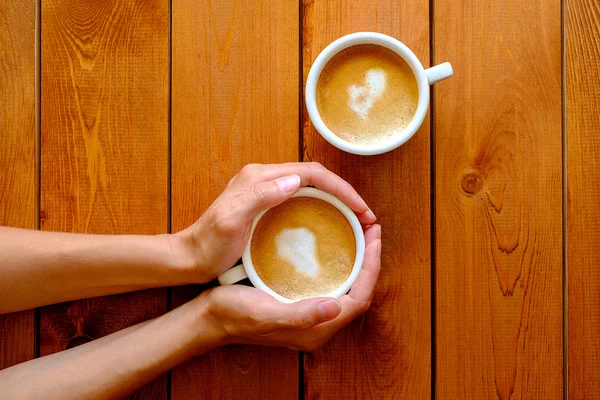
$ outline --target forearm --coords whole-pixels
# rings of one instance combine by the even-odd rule
[[[169,235],[142,236],[128,235],[94,235],[31,231],[19,229],[0,227],[0,313],[11,312],[64,301],[125,292],[155,287],[178,285],[192,283],[188,266],[180,265],[182,259],[171,245]]]
[[[75,348],[34,360],[0,371],[0,391],[5,399],[66,399],[121,398],[133,392],[180,363],[220,345],[223,340],[219,330],[215,329],[206,315],[206,304],[201,296],[162,316]]]

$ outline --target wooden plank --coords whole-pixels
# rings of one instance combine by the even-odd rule
[[[434,13],[435,61],[452,61],[456,76],[435,87],[436,239],[436,396],[441,399],[474,398],[561,398],[563,393],[562,322],[562,251],[561,2],[506,0],[491,1],[463,0],[436,0]]]
[[[0,102],[0,225],[36,229],[36,202],[37,196],[35,146],[35,50],[34,44],[35,32],[35,1],[7,0],[0,3]],[[34,358],[34,311],[29,311],[0,315],[0,369]]]
[[[430,140],[429,117],[415,136],[398,150],[381,156],[363,157],[346,154],[330,145],[315,130],[304,112],[304,160],[320,162],[350,182],[365,199],[377,216],[383,232],[382,269],[371,309],[334,338],[321,350],[305,356],[305,398],[341,399],[346,398],[392,398],[423,399],[431,396],[430,265]],[[425,65],[429,65],[429,1],[419,0],[399,1],[389,0],[372,1],[304,0],[303,69],[305,79],[314,60],[325,46],[340,36],[356,31],[377,31],[396,37],[409,46]]]
[[[568,390],[570,399],[587,399],[600,398],[600,271],[598,267],[600,263],[600,210],[597,205],[600,194],[600,107],[600,83],[597,78],[600,67],[600,8],[596,0],[578,1],[566,0],[566,65],[567,111],[566,120],[568,151],[567,157],[568,215],[568,353],[569,379]]]
[[[192,224],[224,189],[228,181],[244,165],[251,162],[274,163],[298,160],[299,35],[298,2],[268,0],[252,1],[206,1],[182,0],[173,3],[172,16],[172,114],[172,169],[172,214],[173,232]],[[172,374],[172,399],[213,398],[276,399],[297,397],[298,352],[278,349],[243,346],[234,346],[214,351],[174,370]],[[198,288],[173,290],[173,306],[179,304],[198,293]]]
[[[66,0],[45,0],[42,4],[42,164],[41,199],[42,229],[55,231],[124,234],[129,233],[149,234],[166,233],[168,228],[169,85],[169,0],[96,0],[92,2],[74,2]],[[44,355],[77,345],[166,312],[166,289],[66,303],[43,308],[41,318],[40,354]],[[162,376],[133,397],[139,398],[167,398],[166,377]]]

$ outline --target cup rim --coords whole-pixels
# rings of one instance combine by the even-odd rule
[[[350,275],[345,282],[333,291],[325,295],[317,297],[330,297],[337,298],[348,292],[356,280],[361,269],[364,260],[365,246],[364,234],[359,220],[355,213],[344,203],[338,198],[320,189],[309,187],[302,187],[291,197],[310,197],[319,199],[327,202],[335,207],[343,214],[350,224],[353,231],[356,243],[356,254],[355,261]],[[253,221],[250,237],[242,255],[243,267],[248,277],[254,286],[270,295],[279,301],[285,303],[293,303],[300,300],[291,300],[277,293],[264,283],[255,270],[251,257],[251,245],[254,232],[256,226],[264,214],[270,210],[270,208],[257,215]]]
[[[317,130],[328,142],[338,148],[347,152],[359,155],[372,155],[381,154],[397,148],[408,141],[418,130],[424,121],[430,101],[429,83],[423,66],[417,57],[405,44],[390,36],[375,32],[356,32],[338,38],[322,50],[313,63],[308,74],[305,90],[305,102],[310,119]],[[316,87],[322,70],[332,57],[344,49],[361,44],[373,44],[382,46],[393,51],[405,60],[411,68],[418,85],[418,102],[415,114],[407,127],[400,133],[383,143],[371,145],[362,145],[346,141],[333,133],[323,121],[316,105]]]

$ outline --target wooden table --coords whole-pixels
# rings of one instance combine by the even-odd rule
[[[333,338],[323,350],[308,354],[278,349],[243,346],[221,348],[178,368],[145,387],[135,398],[334,399],[429,399],[522,399],[600,399],[600,54],[600,7],[597,0],[304,0],[85,0],[2,0],[0,7],[0,224],[36,229],[75,232],[156,234],[180,230],[198,218],[234,174],[248,162],[319,161],[351,182],[371,205],[383,227],[383,270],[371,310]],[[377,157],[345,155],[324,141],[311,125],[303,104],[303,83],[313,60],[329,42],[347,33],[365,30],[378,31],[397,37],[413,49],[425,66],[452,61],[456,76],[435,85],[429,117],[417,135],[396,151]],[[200,287],[155,290],[56,305],[0,317],[0,368],[72,347],[163,313],[199,293]]]

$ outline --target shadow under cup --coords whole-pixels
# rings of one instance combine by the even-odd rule
[[[305,187],[299,189],[292,198],[301,197],[310,197],[322,200],[332,205],[341,212],[349,223],[354,236],[356,247],[356,252],[354,264],[350,274],[346,281],[336,289],[329,293],[317,296],[315,297],[332,297],[337,298],[347,293],[355,281],[363,264],[365,248],[365,241],[362,226],[355,214],[349,207],[336,197],[319,189],[313,188]],[[252,285],[270,295],[279,301],[285,303],[292,303],[296,300],[289,299],[281,295],[273,290],[265,284],[256,271],[251,256],[251,244],[255,229],[259,221],[269,210],[266,210],[258,215],[253,221],[252,232],[243,254],[242,259],[242,264],[232,268],[219,276],[219,282],[223,285],[227,285],[236,283],[243,279],[247,278],[251,281]]]

